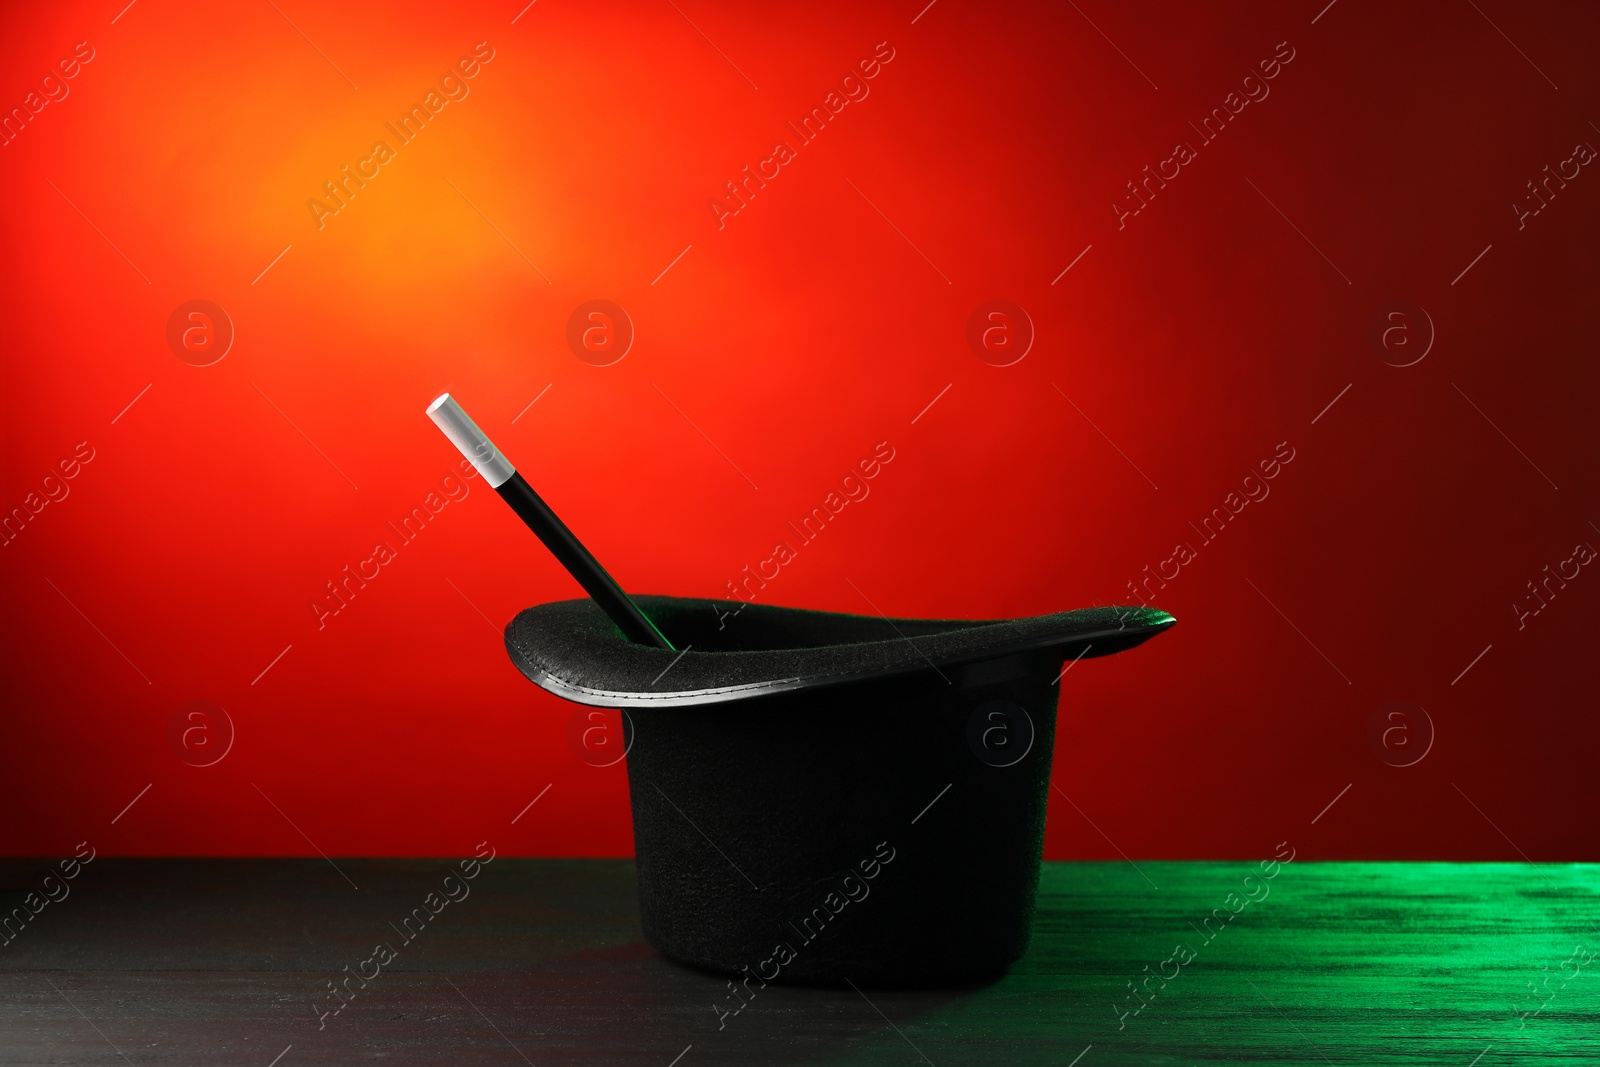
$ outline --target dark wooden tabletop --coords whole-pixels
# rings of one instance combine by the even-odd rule
[[[1031,951],[1006,977],[981,987],[934,990],[766,987],[734,1015],[727,979],[670,963],[640,939],[631,861],[497,859],[407,942],[394,927],[453,871],[457,861],[100,859],[31,900],[39,910],[0,949],[0,1063],[288,1066],[353,1063],[531,1065],[874,1064],[1164,1065],[1243,1064],[1475,1065],[1600,1063],[1600,867],[1571,865],[1291,863],[1244,904],[1249,863],[1046,864]],[[54,862],[0,861],[0,901],[8,914],[40,889]],[[328,988],[347,968],[378,974],[341,1007]],[[379,941],[399,947],[385,967],[369,962]]]

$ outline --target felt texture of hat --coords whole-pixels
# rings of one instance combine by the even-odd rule
[[[1097,607],[1008,620],[929,620],[843,614],[748,603],[732,610],[730,601],[640,595],[633,599],[679,649],[678,653],[629,642],[592,599],[585,598],[544,604],[523,610],[505,628],[505,643],[512,660],[525,676],[550,692],[577,703],[616,708],[689,706],[751,699],[782,693],[955,668],[1025,652],[1060,649],[1069,659],[1081,651],[1086,658],[1110,654],[1139,644],[1177,621],[1165,611],[1140,607]]]

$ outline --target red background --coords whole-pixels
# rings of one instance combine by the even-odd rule
[[[1296,459],[1155,598],[1181,625],[1135,653],[1079,664],[1064,679],[1047,857],[1259,857],[1287,837],[1310,857],[1593,858],[1594,648],[1600,580],[1584,571],[1520,631],[1511,603],[1582,540],[1600,545],[1594,424],[1598,177],[1587,167],[1520,231],[1511,204],[1579,142],[1595,143],[1598,15],[1590,5],[1303,3],[1125,10],[1110,5],[814,4],[773,12],[704,0],[597,5],[421,4],[383,13],[290,1],[240,5],[116,1],[11,7],[0,50],[0,102],[9,110],[81,39],[94,57],[0,154],[8,347],[1,506],[16,507],[81,440],[96,456],[0,555],[5,606],[3,850],[63,856],[86,837],[106,854],[463,855],[485,837],[513,855],[626,855],[632,850],[624,767],[589,767],[566,741],[571,709],[516,674],[495,631],[519,608],[579,592],[479,479],[320,631],[308,605],[452,468],[453,454],[422,408],[449,388],[630,590],[716,597],[881,440],[898,450],[894,463],[766,591],[768,602],[849,611],[911,615],[1000,618],[1117,601],[1282,441]],[[319,231],[305,203],[480,40],[496,55],[419,137]],[[896,51],[869,88],[721,230],[707,204],[883,40]],[[1110,205],[1285,40],[1295,59],[1123,229]],[[616,366],[591,367],[565,346],[567,316],[591,298],[624,306],[638,339]],[[1021,363],[995,368],[966,347],[967,316],[992,298],[1024,306],[1038,338]],[[167,348],[167,317],[192,298],[221,304],[238,334],[224,360],[195,368]],[[1401,298],[1425,307],[1438,338],[1420,364],[1387,366],[1366,338],[1373,313]],[[174,709],[199,698],[226,708],[237,740],[215,766],[188,766],[167,737]],[[1367,737],[1373,713],[1395,698],[1426,708],[1437,736],[1421,763],[1389,767]]]

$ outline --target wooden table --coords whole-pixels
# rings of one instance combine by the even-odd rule
[[[1031,952],[1003,980],[978,988],[913,991],[769,987],[720,1025],[715,1005],[732,1003],[726,979],[671,964],[640,939],[631,861],[497,859],[406,944],[392,927],[442,883],[451,861],[305,860],[131,860],[100,857],[78,875],[65,899],[46,905],[0,953],[0,1064],[249,1065],[259,1067],[357,1063],[531,1065],[872,1064],[1164,1065],[1265,1064],[1600,1064],[1600,934],[1600,866],[1564,865],[1294,863],[1280,870],[1266,897],[1204,925],[1253,870],[1251,863],[1046,864]],[[404,947],[336,1016],[327,983],[365,965],[380,940]],[[0,861],[0,901],[8,910],[39,886],[49,862]],[[1128,983],[1175,971],[1176,977],[1149,980],[1137,1015]],[[1180,965],[1172,950],[1182,942],[1194,955]]]

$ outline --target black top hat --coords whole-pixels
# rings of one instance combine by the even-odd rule
[[[1171,625],[1173,616],[1150,608],[1098,608],[996,622],[874,618],[722,601],[628,596],[447,392],[428,405],[429,416],[592,597],[523,610],[505,629],[506,646],[519,669],[540,686],[577,703],[623,709],[644,934],[668,956],[758,981],[943,982],[999,972],[1026,948],[1038,878],[1061,662],[1128,649]]]
[[[630,642],[592,599],[564,601],[525,609],[505,629],[505,644],[517,668],[542,688],[577,703],[625,710],[630,728],[628,765],[644,934],[669,957],[758,980],[923,984],[964,980],[1001,972],[1026,949],[1040,861],[1061,665],[1129,649],[1175,623],[1173,616],[1151,608],[1105,607],[999,621],[890,619],[701,599],[639,596],[638,605],[681,652]]]

